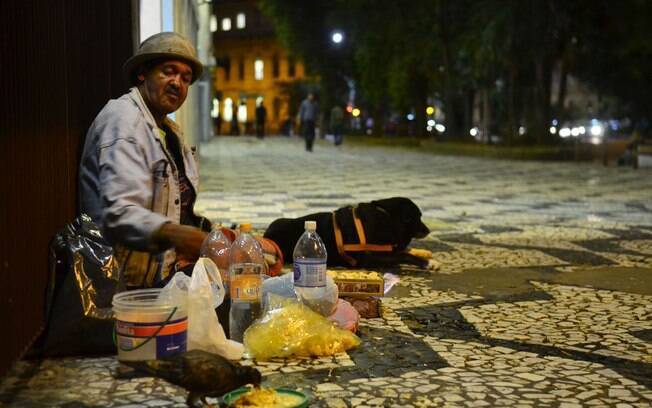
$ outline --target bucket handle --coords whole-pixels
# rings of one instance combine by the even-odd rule
[[[132,348],[124,348],[117,344],[116,331],[117,333],[116,325],[114,325],[113,334],[113,341],[116,346],[122,351],[128,352],[133,351],[138,349],[146,344],[158,335],[158,334],[170,321],[177,310],[177,307],[174,307],[171,313],[161,325],[157,329],[153,334],[147,337],[145,341],[136,346]]]

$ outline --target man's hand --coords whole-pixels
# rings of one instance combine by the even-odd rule
[[[171,223],[167,223],[162,225],[160,229],[155,234],[154,239],[164,246],[171,246],[175,248],[179,258],[194,262],[199,256],[201,246],[207,234],[196,227]]]

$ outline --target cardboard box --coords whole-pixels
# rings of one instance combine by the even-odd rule
[[[348,301],[358,312],[361,318],[377,318],[382,317],[381,299],[376,297],[355,298],[349,297],[342,297],[342,299]]]
[[[338,288],[339,293],[339,297],[349,297],[362,298],[374,296],[384,296],[384,281],[381,275],[377,272],[361,271],[353,271],[349,270],[343,271],[335,271],[329,270],[328,275],[332,277]]]

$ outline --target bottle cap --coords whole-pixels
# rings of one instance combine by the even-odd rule
[[[316,221],[309,221],[309,220],[304,222],[304,227],[306,230],[315,231],[316,231]]]
[[[243,222],[245,223],[241,223],[239,228],[241,232],[250,232],[252,228],[252,224],[249,222]]]

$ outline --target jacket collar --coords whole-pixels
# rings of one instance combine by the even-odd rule
[[[147,123],[152,130],[158,131],[158,127],[154,118],[151,112],[147,106],[138,88],[134,86],[130,89],[129,96],[136,104],[143,113]],[[181,140],[183,140],[183,134],[180,127],[173,120],[166,116],[163,121],[177,136]]]

